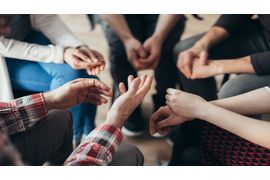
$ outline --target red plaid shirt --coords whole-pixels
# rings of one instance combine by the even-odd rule
[[[120,129],[112,125],[108,124],[103,124],[91,132],[88,136],[80,145],[70,156],[66,161],[64,165],[107,165],[112,159],[113,154],[116,152],[123,138],[123,136]],[[42,121],[46,120],[48,116],[48,112],[46,108],[45,102],[42,94],[36,94],[24,97],[8,102],[0,102],[0,139],[2,133],[9,134],[9,135],[29,130],[29,129],[34,127]]]

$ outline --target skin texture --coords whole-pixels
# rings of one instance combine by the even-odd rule
[[[111,88],[110,90],[109,86],[102,82],[96,79],[79,78],[68,83],[67,83],[60,87],[54,90],[47,92],[43,93],[43,94],[47,107],[48,110],[55,109],[65,109],[78,104],[83,103],[91,103],[96,105],[100,105],[108,102],[108,100],[102,96],[104,96],[111,97],[112,95]]]
[[[120,83],[119,86],[119,91],[121,95],[115,100],[110,110],[107,115],[107,118],[106,123],[107,123],[113,124],[121,129],[125,122],[131,114],[138,106],[143,100],[145,96],[149,91],[151,87],[153,79],[153,77],[151,76],[144,76],[141,78],[134,78],[131,74],[128,78],[128,90],[125,89],[124,83]]]
[[[78,70],[85,69],[89,75],[97,75],[102,71],[105,69],[105,65],[106,65],[104,58],[98,51],[93,50],[86,46],[81,46],[83,47],[75,48],[66,48],[64,52],[64,60],[74,69]]]
[[[136,71],[147,69],[156,69],[160,58],[161,48],[162,50],[162,45],[171,29],[172,29],[179,19],[181,15],[165,14],[160,15],[153,35],[143,42],[141,42],[133,36],[123,15],[117,15],[107,14],[105,15],[100,15],[110,26],[115,33],[116,33],[123,43],[125,48],[126,53],[129,61],[133,67]]]
[[[199,96],[174,89],[168,89],[167,91],[166,100],[167,106],[162,108],[166,108],[166,111],[161,109],[154,113],[150,120],[150,133],[157,132],[171,128],[171,126],[177,125],[195,118],[199,118],[235,134],[247,140],[264,147],[270,149],[270,142],[269,140],[270,136],[269,132],[270,128],[270,123],[268,122],[244,116],[241,114],[266,114],[270,112],[269,103],[270,105],[270,93],[264,88],[263,88],[237,96],[211,102],[207,102]]]

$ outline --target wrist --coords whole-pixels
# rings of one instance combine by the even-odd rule
[[[207,114],[208,114],[212,107],[211,107],[213,104],[209,102],[204,102],[200,104],[201,105],[196,107],[198,108],[195,108],[194,117],[200,119],[205,120],[207,118]]]
[[[154,33],[152,36],[156,41],[157,42],[161,44],[163,44],[163,43],[165,40],[164,36],[165,37],[162,33]]]
[[[125,121],[124,118],[123,120],[124,116],[122,116],[118,113],[120,112],[116,112],[111,110],[107,113],[107,117],[105,123],[107,124],[111,124],[119,128],[120,130],[123,126]]]
[[[121,41],[125,44],[131,40],[135,39],[135,37],[130,33],[126,34],[121,36],[123,37],[120,37]]]
[[[45,103],[47,110],[49,111],[56,108],[53,106],[55,105],[54,101],[54,97],[52,92],[50,91],[42,93]]]
[[[206,52],[208,50],[209,44],[205,42],[199,41],[195,43],[193,47],[194,47],[201,50],[201,51],[205,50]]]
[[[212,66],[212,70],[213,68],[216,72],[215,74],[217,75],[226,73],[226,67],[224,63],[224,61],[221,61],[213,60],[208,62],[210,63],[210,66]]]

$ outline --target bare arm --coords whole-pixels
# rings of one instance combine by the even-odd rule
[[[209,102],[205,109],[205,112],[198,115],[198,118],[206,120],[206,121],[226,130],[235,134],[247,140],[264,147],[270,149],[270,123],[268,122],[262,121],[241,115],[233,112],[214,105],[210,103]]]
[[[112,14],[103,14],[99,16],[107,22],[114,32],[118,35],[122,42],[124,42],[129,39],[132,38],[133,38],[133,36],[131,32],[130,28],[129,28],[124,16],[121,14],[116,15]]]
[[[202,48],[204,49],[209,49],[215,45],[229,36],[229,33],[224,29],[223,28],[214,26],[215,27],[211,27],[205,35],[198,41],[196,43],[194,46],[204,47]]]
[[[270,93],[265,88],[261,88],[256,90],[240,95],[229,98],[212,101],[212,105],[213,104],[226,109],[240,114],[247,115],[266,114],[270,113]]]
[[[162,43],[164,41],[169,33],[176,24],[179,19],[182,16],[179,14],[161,14],[159,16],[153,36],[159,37]]]

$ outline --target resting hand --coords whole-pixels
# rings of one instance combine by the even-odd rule
[[[146,40],[143,45],[144,48],[147,53],[148,57],[146,58],[140,58],[140,62],[145,65],[146,68],[149,69],[156,69],[159,61],[160,59],[160,55],[162,46],[162,42],[159,38],[155,36],[152,36]]]
[[[85,46],[78,48],[66,48],[64,52],[64,59],[72,68],[76,70],[80,70],[84,69],[87,70],[88,74],[91,75],[96,75],[100,73],[100,71],[103,71],[105,67],[105,62],[103,57],[99,52],[92,50]]]
[[[209,61],[208,64],[203,65],[197,60],[195,60],[193,64],[192,70],[192,74],[191,79],[198,79],[212,77],[223,73],[222,70],[221,66],[221,62],[217,61]]]
[[[191,119],[184,117],[176,115],[168,106],[162,106],[164,107],[160,107],[151,117],[149,122],[150,132],[151,135],[158,133],[162,135],[166,135],[170,133],[173,127],[173,126],[184,123],[185,122]]]
[[[47,92],[43,93],[43,94],[47,107],[48,110],[55,109],[65,109],[78,104],[83,103],[91,103],[96,105],[100,105],[109,101],[101,95],[103,95],[108,97],[112,97],[112,93],[109,87],[104,83],[96,79],[94,79],[80,78],[65,84],[62,86],[54,90]]]
[[[178,56],[177,66],[180,71],[188,78],[191,78],[192,73],[192,69],[194,61],[199,61],[199,63],[203,65],[207,64],[208,58],[208,52],[206,48],[199,46],[195,45],[189,49],[180,53]]]
[[[113,104],[109,112],[108,113],[106,123],[110,123],[115,125],[121,129],[123,125],[130,115],[143,100],[145,96],[149,91],[153,80],[153,76],[144,76],[141,78],[134,78],[131,74],[128,78],[128,90],[126,90],[125,85],[122,83],[119,84],[119,90],[121,95],[119,96]]]
[[[127,56],[128,59],[131,64],[136,71],[141,70],[146,68],[147,67],[138,60],[141,58],[146,58],[146,53],[140,41],[134,38],[128,38],[124,43],[125,48]]]
[[[170,88],[168,89],[167,90],[167,95],[165,96],[166,100],[166,104],[171,108],[173,112],[179,116],[187,117],[188,118],[192,119],[198,117],[201,112],[204,111],[205,104],[206,102],[203,98],[199,97],[199,96],[184,92],[180,90]]]

